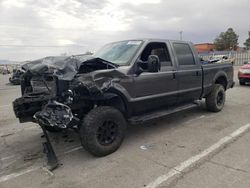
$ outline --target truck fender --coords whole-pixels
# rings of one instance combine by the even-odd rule
[[[105,105],[112,106],[119,110],[120,111],[126,116],[129,114],[129,106],[128,102],[126,98],[120,91],[113,89],[110,88],[107,92],[105,92],[103,96],[104,100],[101,103],[101,105]]]
[[[225,89],[226,91],[228,83],[228,78],[227,74],[223,71],[220,71],[216,73],[213,80],[213,85],[215,84],[219,84],[223,85],[223,86]]]

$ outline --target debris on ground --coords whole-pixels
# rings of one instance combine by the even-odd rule
[[[40,158],[40,157],[39,153],[34,153],[36,154],[28,154],[24,156],[24,161],[28,161]]]
[[[46,172],[48,175],[53,176],[54,176],[54,173],[51,171],[46,167],[42,167],[42,170]]]
[[[177,145],[177,147],[181,148],[185,148],[185,146],[183,145]]]
[[[10,133],[2,135],[1,136],[2,138],[10,136],[15,134],[15,131],[14,133]]]
[[[142,145],[141,144],[140,149],[145,150],[153,148],[153,145],[151,144],[144,144],[146,145]]]

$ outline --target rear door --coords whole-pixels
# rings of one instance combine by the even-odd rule
[[[194,50],[192,49],[188,43],[177,42],[173,42],[172,45],[175,56],[175,60],[177,64],[178,68],[177,67],[176,77],[178,80],[178,103],[182,103],[189,102],[196,100],[201,96],[202,90],[202,70],[201,65],[199,61],[194,54]]]

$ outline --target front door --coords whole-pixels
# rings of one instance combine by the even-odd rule
[[[143,61],[147,61],[149,55],[158,55],[161,65],[161,70],[155,73],[147,72],[146,71],[137,76],[134,77],[133,95],[132,104],[135,111],[134,113],[147,112],[145,111],[155,110],[163,107],[165,108],[175,104],[177,99],[178,82],[175,76],[175,68],[173,65],[171,57],[166,43],[160,42],[150,42],[145,48],[141,54],[139,58]]]

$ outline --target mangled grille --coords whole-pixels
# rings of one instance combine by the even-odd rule
[[[43,79],[39,77],[33,77],[30,82],[31,84],[33,94],[34,93],[48,93],[52,92],[54,95],[56,92],[56,82],[54,78],[52,77],[46,77]]]

